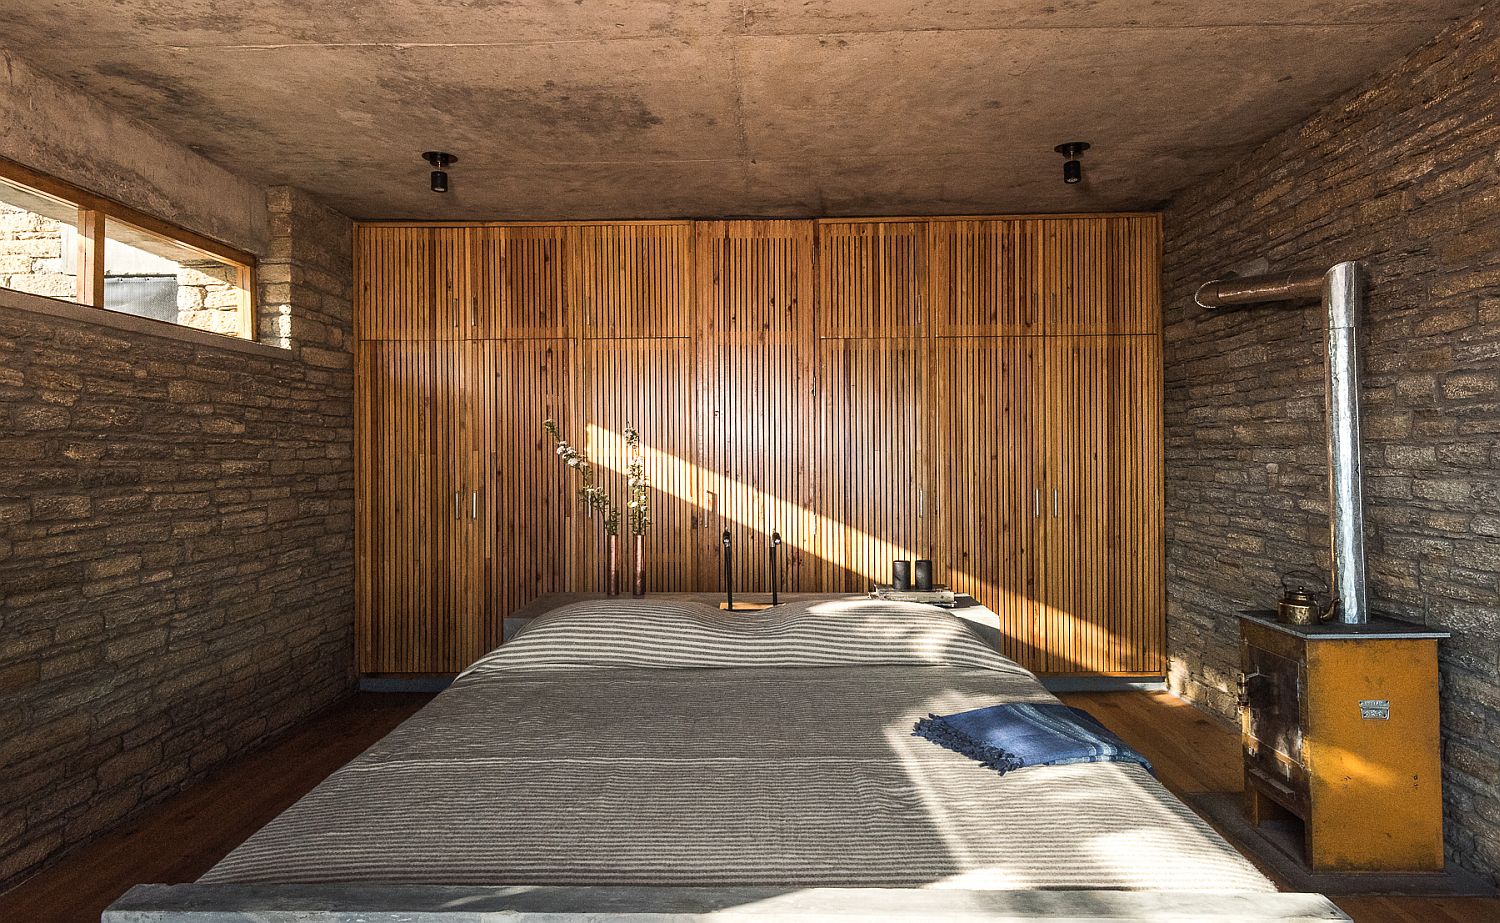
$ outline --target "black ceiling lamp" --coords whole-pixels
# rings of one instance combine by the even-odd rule
[[[429,151],[423,153],[422,157],[434,168],[431,174],[431,188],[433,192],[444,193],[449,191],[448,175],[445,169],[457,161],[456,156],[445,152]]]
[[[1065,157],[1063,174],[1064,182],[1071,185],[1081,182],[1082,174],[1080,156],[1092,146],[1088,142],[1074,141],[1058,145],[1053,149]]]

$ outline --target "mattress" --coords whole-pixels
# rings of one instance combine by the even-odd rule
[[[425,708],[241,845],[200,880],[205,883],[386,883],[957,888],[975,890],[1096,889],[1271,892],[1273,885],[1144,769],[1108,763],[1028,768],[1003,775],[910,734],[917,718],[1006,702],[1055,702],[1032,674],[982,644],[955,617],[931,607],[875,601],[802,602],[756,613],[726,613],[690,602],[608,601],[569,605],[540,617],[515,639],[480,660]]]

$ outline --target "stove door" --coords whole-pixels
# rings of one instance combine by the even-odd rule
[[[1243,725],[1245,737],[1245,758],[1247,766],[1283,784],[1296,793],[1305,793],[1305,772],[1303,764],[1304,684],[1301,662],[1247,643],[1242,650],[1245,681]]]

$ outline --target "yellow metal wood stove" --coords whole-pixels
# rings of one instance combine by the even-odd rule
[[[1247,818],[1256,826],[1277,817],[1301,821],[1305,863],[1314,871],[1441,871],[1444,865],[1439,728],[1437,642],[1450,634],[1439,629],[1379,618],[1360,625],[1333,624],[1296,625],[1279,623],[1272,612],[1241,612],[1241,702]]]

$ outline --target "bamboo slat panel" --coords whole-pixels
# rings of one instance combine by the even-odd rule
[[[693,226],[691,222],[655,224],[589,225],[575,228],[576,284],[583,311],[583,336],[597,339],[689,336],[693,329],[694,282],[693,259]]]
[[[471,324],[471,336],[476,339],[561,338],[571,335],[567,286],[572,228],[564,226],[525,226],[521,227],[484,227],[469,229]]]
[[[467,271],[467,235],[463,229],[435,227],[389,226],[362,226],[356,235],[355,258],[355,338],[369,340],[410,340],[461,339],[467,336],[467,317],[470,307]]]
[[[869,337],[926,335],[930,297],[928,273],[928,222],[856,222],[819,221],[817,227],[819,287],[818,292],[818,333],[824,337]]]
[[[435,485],[436,443],[432,425],[437,389],[431,344],[395,341],[362,343],[357,353],[356,428],[356,589],[360,670],[368,672],[409,672],[433,669],[432,616],[438,582],[446,577],[435,568],[436,518],[443,509],[439,487]]]
[[[726,527],[734,533],[736,588],[748,591],[769,591],[768,541],[774,531],[784,539],[779,553],[783,589],[810,590],[820,586],[821,570],[817,562],[816,471],[817,406],[814,400],[813,237],[809,221],[700,222],[697,237],[700,368],[700,464],[702,469],[699,556],[699,586],[718,587],[722,563],[719,536]]]

